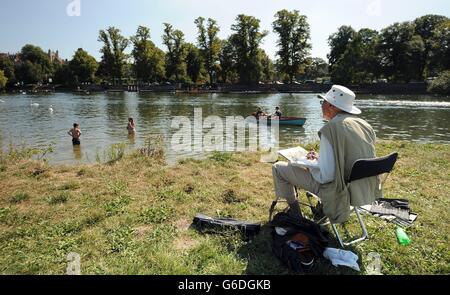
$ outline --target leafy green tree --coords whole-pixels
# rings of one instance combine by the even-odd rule
[[[440,73],[439,76],[434,80],[433,80],[429,86],[428,90],[431,92],[441,94],[450,94],[450,70]]]
[[[267,83],[273,81],[275,74],[275,69],[274,65],[272,61],[263,49],[259,49],[258,56],[259,54],[259,59],[261,62],[262,67],[262,71],[261,80]]]
[[[415,62],[420,62],[420,69],[423,73],[426,69],[426,73],[427,77],[430,73],[437,72],[432,68],[433,64],[430,64],[430,56],[432,55],[433,45],[432,37],[434,36],[434,31],[444,22],[449,20],[447,17],[438,15],[425,15],[414,20],[413,24],[415,29],[415,35],[420,35],[424,43],[425,49],[423,52],[423,56]]]
[[[134,72],[139,82],[140,81],[151,82],[164,80],[165,74],[165,59],[164,52],[160,49],[156,47],[154,43],[150,39],[150,29],[143,26],[139,26],[135,36],[131,37],[131,40],[134,46],[132,53],[134,60]]]
[[[448,17],[439,15],[425,15],[414,20],[415,34],[419,35],[421,36],[423,40],[427,40],[431,38],[434,34],[434,30],[444,22],[448,21],[449,19]]]
[[[335,83],[345,85],[351,84],[353,82],[355,74],[354,71],[355,54],[354,53],[353,48],[349,47],[339,59],[332,68],[331,75],[331,80]]]
[[[331,68],[331,77],[334,82],[342,84],[358,83],[369,83],[380,75],[379,65],[379,60],[377,51],[378,41],[378,32],[373,30],[364,28],[357,32],[352,32],[351,37],[347,39],[350,35],[346,35],[345,32],[350,32],[352,31],[344,28],[344,30],[335,34],[330,37],[330,44],[336,44],[339,48],[331,48],[335,55],[339,52],[342,54],[334,56],[334,62]],[[339,36],[343,36],[343,39],[339,41]],[[345,46],[339,47],[345,43]]]
[[[98,64],[94,57],[90,55],[80,47],[76,52],[69,64],[70,69],[73,75],[78,83],[87,82],[94,82],[96,72],[98,68]]]
[[[50,58],[47,53],[44,52],[40,47],[28,44],[21,49],[20,57],[22,61],[29,61],[40,66],[44,75],[51,75],[52,73],[52,65],[50,59]]]
[[[236,71],[237,65],[237,59],[235,50],[232,44],[229,40],[222,40],[221,50],[219,54],[220,69],[219,74],[222,82],[225,83],[229,82],[233,83],[237,81],[238,77],[237,70]]]
[[[429,40],[430,45],[429,60],[429,64],[428,75],[435,76],[442,71],[450,69],[450,20],[446,20],[448,21],[443,22],[434,30],[432,35]]]
[[[303,65],[304,67],[305,62],[311,48],[311,44],[308,42],[310,38],[310,28],[305,15],[300,15],[299,11],[295,10],[291,12],[284,9],[275,14],[276,19],[272,24],[274,32],[278,34],[278,39],[277,44],[279,48],[277,54],[279,58],[278,63],[281,74],[287,75],[290,83],[300,72]]]
[[[349,45],[349,50],[344,54],[349,54],[353,56],[350,60],[352,61],[351,65],[353,72],[351,83],[370,83],[376,78],[378,78],[381,73],[379,69],[379,59],[377,51],[378,41],[378,32],[374,30],[363,28],[355,34],[353,41]]]
[[[236,67],[239,77],[239,82],[243,84],[258,84],[262,75],[262,65],[258,54],[259,46],[268,32],[266,31],[260,32],[260,21],[254,17],[241,14],[236,17],[236,23],[231,26],[231,30],[235,32],[230,36],[229,40],[234,48],[236,56]]]
[[[14,84],[16,81],[15,71],[14,66],[14,62],[12,58],[9,55],[5,54],[0,54],[0,70],[2,70],[3,71],[5,76],[8,80],[8,84]]]
[[[316,58],[308,57],[305,62],[306,64],[305,69],[304,78],[308,80],[313,80],[313,79],[325,77],[329,75],[328,70],[328,63],[324,60],[321,58]]]
[[[200,51],[196,46],[190,43],[186,43],[185,45],[187,54],[186,58],[187,74],[192,82],[195,84],[201,80],[205,70],[204,71],[203,61],[201,56]]]
[[[65,63],[61,65],[60,65],[56,68],[54,76],[54,81],[52,81],[56,84],[62,85],[66,87],[70,87],[74,86],[79,83],[78,82],[72,71],[71,67],[69,63]]]
[[[26,61],[20,61],[17,65],[16,63],[15,71],[18,81],[25,83],[23,84],[41,83],[45,80],[45,76],[43,72],[42,68],[39,64],[35,63],[33,63],[28,60],[24,60]]]
[[[125,66],[127,62],[127,55],[124,51],[128,46],[129,40],[120,34],[120,30],[114,27],[109,27],[106,31],[102,30],[99,31],[99,36],[98,41],[103,43],[103,46],[100,51],[102,54],[102,58],[99,67],[99,73],[106,78],[112,79],[113,83],[116,84],[116,82],[121,83],[122,79],[124,75]]]
[[[209,79],[209,83],[214,83],[213,78],[218,71],[219,54],[221,49],[221,42],[218,36],[219,28],[216,21],[208,17],[206,28],[204,23],[205,21],[204,17],[200,17],[195,20],[198,30],[198,35],[197,39],[201,54],[205,64],[206,70],[208,71]]]
[[[166,55],[166,77],[169,79],[175,79],[177,82],[186,80],[186,64],[185,60],[186,56],[186,50],[184,38],[184,34],[179,30],[174,30],[172,26],[168,23],[164,23],[165,28],[164,30],[164,34],[162,37],[164,46],[165,44],[168,51]]]
[[[423,80],[423,69],[425,45],[421,36],[416,34],[415,33],[413,24],[409,22],[405,22],[403,23],[396,23],[382,30],[380,36],[379,48],[381,56],[381,63],[385,76],[390,77],[395,81],[403,82],[407,82],[413,79],[416,80]]]
[[[333,72],[333,68],[338,61],[346,51],[349,43],[353,40],[356,33],[352,27],[348,26],[341,26],[338,30],[338,32],[331,35],[328,39],[328,43],[330,47],[330,52],[327,56],[329,60],[330,68],[330,72]]]
[[[0,89],[4,88],[6,85],[8,80],[6,76],[5,75],[3,70],[0,70]]]
[[[38,83],[47,82],[48,78],[52,77],[53,73],[53,67],[49,57],[40,47],[28,44],[21,49],[19,56],[20,60],[15,66],[15,71],[17,79],[18,80],[25,83]]]

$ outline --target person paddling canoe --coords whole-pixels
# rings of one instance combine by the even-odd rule
[[[266,116],[268,115],[264,112],[263,112],[261,107],[258,107],[256,113],[254,113],[254,115],[258,121],[261,116]]]
[[[269,116],[273,117],[277,117],[280,118],[282,117],[282,113],[279,107],[278,106],[275,108],[275,112]]]

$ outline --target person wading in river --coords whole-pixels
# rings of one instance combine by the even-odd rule
[[[74,123],[73,126],[73,128],[68,131],[68,133],[71,137],[72,135],[72,141],[73,145],[80,145],[80,141],[81,131],[78,123]]]

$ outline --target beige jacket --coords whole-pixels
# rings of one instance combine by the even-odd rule
[[[361,159],[376,158],[375,147],[376,136],[371,126],[365,121],[351,114],[344,113],[339,114],[325,125],[319,132],[319,137],[325,136],[332,145],[335,159],[335,178],[333,182],[320,185],[319,194],[323,204],[324,214],[329,217],[332,223],[340,223],[344,222],[348,219],[350,212],[350,206],[361,206],[373,203],[376,198],[382,197],[381,191],[379,187],[379,177],[372,177],[358,180],[347,184],[353,164],[356,160]]]

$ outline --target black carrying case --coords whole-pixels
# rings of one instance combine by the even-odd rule
[[[200,232],[205,233],[222,233],[225,231],[240,231],[243,236],[247,238],[257,235],[260,231],[261,225],[260,223],[256,223],[228,218],[215,218],[211,217],[201,214],[197,214],[193,220],[193,224]]]

